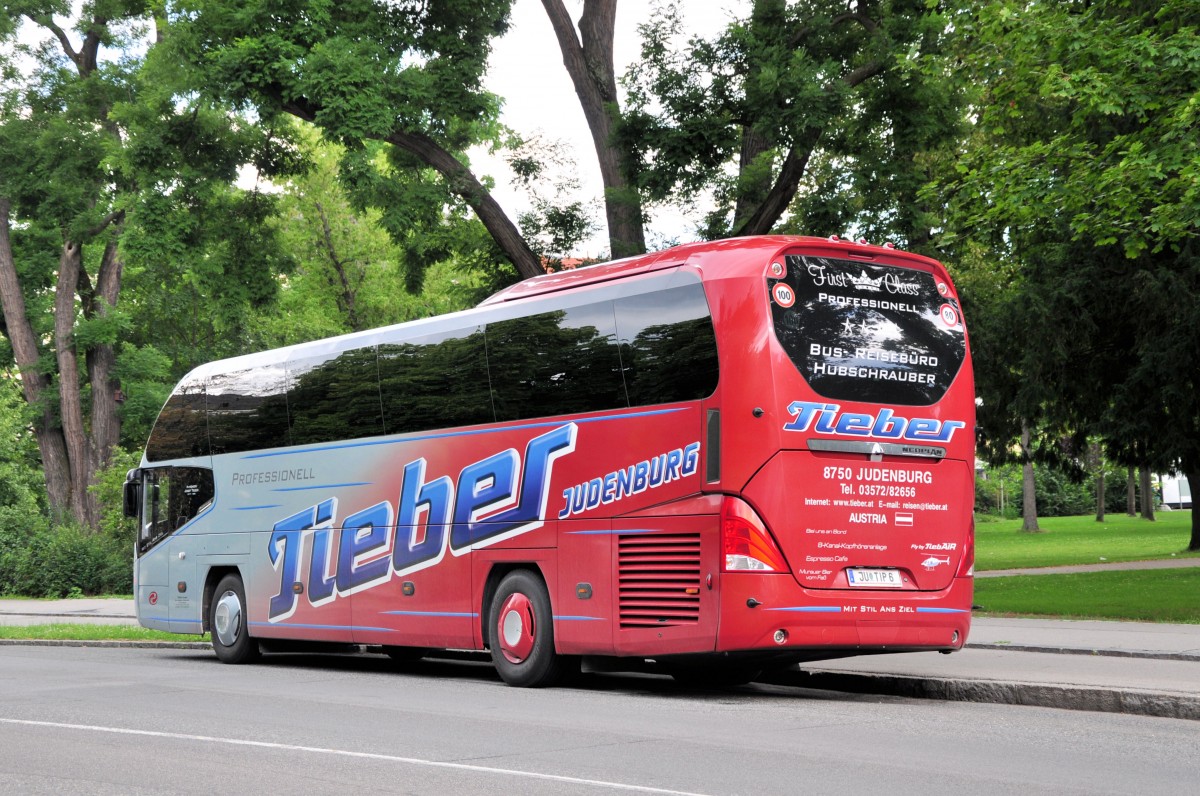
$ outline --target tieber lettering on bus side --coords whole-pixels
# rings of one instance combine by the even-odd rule
[[[276,523],[269,543],[270,561],[279,574],[279,592],[270,599],[269,620],[274,622],[289,618],[296,610],[299,595],[294,591],[304,545],[312,545],[305,593],[313,607],[383,583],[390,578],[423,569],[441,561],[448,548],[455,556],[536,529],[544,523],[554,460],[575,449],[577,426],[570,422],[533,439],[526,446],[524,462],[516,450],[510,448],[464,467],[455,485],[447,475],[426,482],[426,460],[422,458],[406,464],[397,506],[384,501],[349,516],[341,525],[335,563],[331,545],[338,500],[323,501]],[[423,541],[415,542],[421,513],[426,513]],[[512,504],[517,503],[505,511],[484,516],[490,508]],[[392,555],[380,555],[390,547]]]

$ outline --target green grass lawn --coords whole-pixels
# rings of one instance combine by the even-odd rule
[[[1011,576],[976,580],[974,601],[984,615],[1051,616],[1057,618],[1111,619],[1200,624],[1200,568],[1045,575]]]
[[[1040,520],[1043,533],[1023,533],[1020,519],[976,523],[976,571],[1017,568],[1158,559],[1187,556],[1200,556],[1200,553],[1186,553],[1185,549],[1190,539],[1191,511],[1159,512],[1154,522],[1123,515],[1109,515],[1104,523],[1097,523],[1092,516],[1059,517]]]
[[[139,626],[117,625],[54,623],[50,624],[23,626],[0,626],[0,639],[98,640],[141,641],[169,641],[176,642],[199,641],[207,642],[209,638],[207,634],[201,636],[176,634],[147,629]]]

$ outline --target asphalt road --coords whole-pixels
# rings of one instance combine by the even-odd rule
[[[1168,793],[1195,792],[1200,779],[1194,721],[1011,706],[882,698],[757,684],[724,692],[699,692],[652,675],[590,675],[572,687],[530,691],[503,686],[487,663],[432,661],[401,670],[384,657],[275,656],[263,664],[235,668],[218,663],[209,651],[37,647],[0,648],[0,782],[8,793],[490,793],[839,793]]]

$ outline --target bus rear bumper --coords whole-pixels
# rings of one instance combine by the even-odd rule
[[[760,650],[806,652],[803,657],[812,660],[820,659],[822,650],[828,651],[830,658],[853,654],[929,650],[947,651],[960,649],[966,642],[970,626],[973,578],[954,578],[947,589],[934,592],[871,590],[818,590],[801,587],[791,575],[769,575],[754,573],[727,573],[722,575],[717,652]]]

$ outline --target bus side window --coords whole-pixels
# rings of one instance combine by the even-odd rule
[[[489,371],[498,421],[627,408],[628,402],[620,372],[620,361],[612,303],[605,301],[489,323],[486,328]]]
[[[441,428],[493,423],[495,419],[488,390],[487,358],[482,327],[471,327],[383,343],[378,346],[379,393],[382,402],[385,431],[389,434],[415,433]]]
[[[707,398],[717,388],[718,366],[715,333],[702,287],[699,283],[648,294],[629,296],[616,300],[617,328],[621,345],[621,361],[631,407]]]
[[[139,532],[138,545],[139,553],[143,553],[203,512],[213,502],[214,490],[212,471],[205,468],[179,467],[169,467],[143,470],[143,489],[142,524]]]

